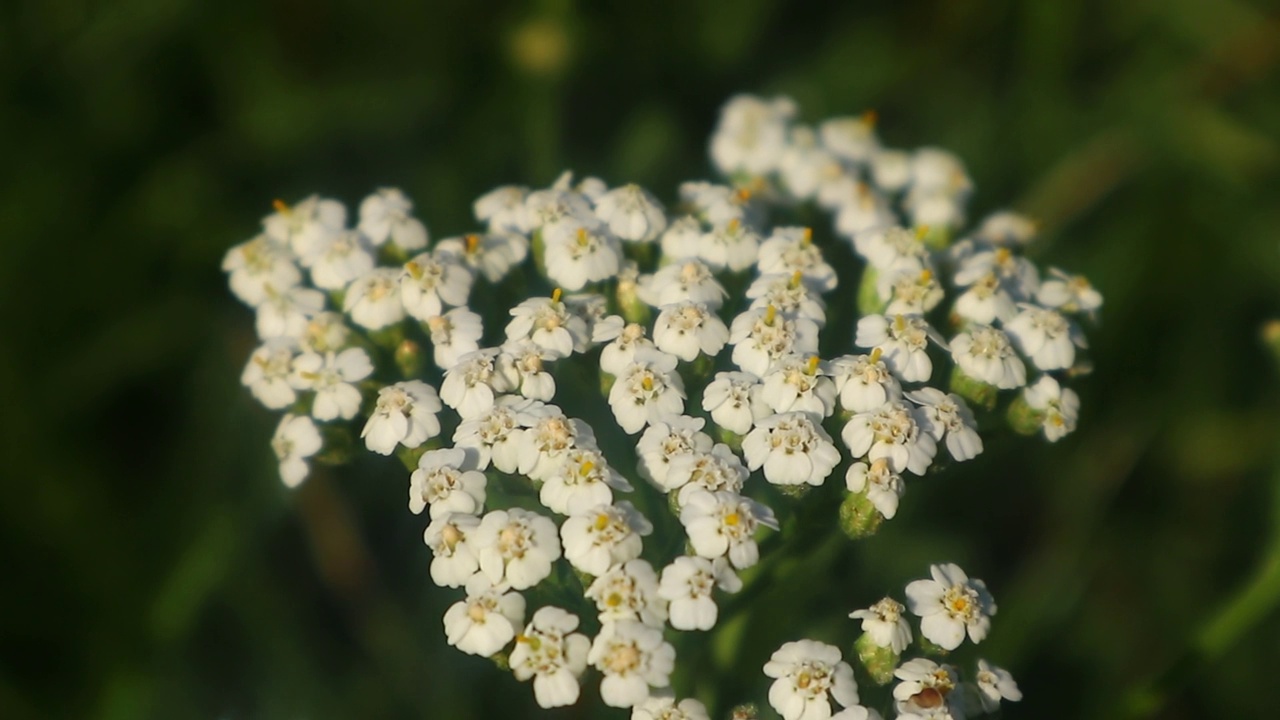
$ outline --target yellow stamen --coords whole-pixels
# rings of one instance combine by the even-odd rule
[[[997,263],[1003,265],[1009,262],[1012,256],[1011,250],[1001,247],[996,250],[996,257]]]
[[[794,272],[790,281],[790,287],[794,289],[799,287],[801,283],[803,276],[802,272],[798,270]]]
[[[737,512],[727,514],[724,518],[724,524],[728,526],[736,526],[740,523],[741,519]]]
[[[588,235],[586,227],[581,227],[577,230],[576,237],[577,243],[581,246],[585,247],[588,243]]]
[[[802,246],[808,247],[812,242],[813,233],[812,228],[808,227],[804,227],[803,233],[801,242]]]
[[[652,377],[647,375],[642,379],[641,384],[643,388],[646,392],[651,392],[654,386]]]
[[[816,371],[820,362],[820,358],[815,355],[809,358],[807,368],[807,374],[813,375]]]
[[[413,260],[405,264],[406,271],[416,280],[421,279],[423,272],[421,265]]]
[[[735,194],[735,199],[740,203],[745,203],[751,199],[752,195],[752,191],[749,188],[744,187],[738,188]]]
[[[862,122],[869,127],[874,128],[878,121],[878,115],[877,111],[873,109],[869,109],[862,114],[861,119]]]
[[[291,213],[292,211],[291,207],[281,199],[275,199],[272,203],[273,208],[279,213],[287,215]]]
[[[466,248],[466,253],[471,255],[475,253],[480,243],[480,236],[476,234],[469,234],[464,237]]]
[[[598,531],[604,530],[608,525],[610,520],[609,515],[601,513],[597,515],[594,522],[594,528]]]
[[[558,303],[561,301],[562,293],[562,288],[555,288],[552,293],[551,297],[552,303]]]
[[[932,280],[933,276],[932,272],[926,269],[921,271],[919,282],[922,284],[927,284]]]
[[[582,463],[579,470],[579,474],[581,477],[585,477],[592,471],[595,466],[593,462],[587,461]]]
[[[771,304],[767,306],[764,321],[766,325],[773,325],[776,317],[777,311],[774,305]]]
[[[928,234],[930,230],[930,225],[921,225],[915,228],[915,235],[918,240],[924,240]]]
[[[879,362],[882,355],[882,349],[878,347],[875,347],[870,354],[870,362],[874,364],[875,363]]]
[[[905,330],[906,325],[904,317],[901,315],[895,315],[893,325],[895,332],[900,333]]]
[[[730,233],[736,233],[741,225],[739,218],[732,218],[727,225],[727,228]]]

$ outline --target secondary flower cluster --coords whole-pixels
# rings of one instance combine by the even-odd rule
[[[726,106],[710,152],[731,183],[685,182],[673,213],[645,188],[563,176],[548,188],[500,187],[475,201],[476,231],[432,242],[401,191],[382,189],[362,201],[353,227],[341,202],[315,197],[276,206],[259,235],[229,251],[224,262],[233,293],[256,310],[259,345],[241,379],[263,406],[285,412],[272,443],[286,485],[301,484],[315,459],[341,460],[340,447],[357,433],[370,452],[399,456],[409,467],[409,510],[426,516],[432,580],[464,594],[443,617],[446,640],[468,654],[501,657],[544,708],[575,703],[588,666],[598,673],[604,703],[634,709],[634,718],[706,718],[702,704],[667,693],[676,658],[667,630],[706,631],[718,622],[717,597],[741,589],[739,573],[760,562],[757,535],[780,526],[763,498],[803,494],[843,469],[848,494],[840,515],[845,532],[858,537],[895,515],[909,475],[925,475],[944,444],[953,462],[973,459],[984,449],[975,412],[994,409],[1001,391],[1022,389],[1007,405],[1014,429],[1058,439],[1075,426],[1079,400],[1059,381],[1078,369],[1079,316],[1094,314],[1102,299],[1084,280],[1053,271],[1049,280],[1017,252],[1034,234],[1033,224],[1011,213],[998,213],[957,241],[971,184],[956,158],[935,148],[908,153],[881,148],[869,117],[829,120],[816,130],[792,124],[792,104],[740,96]],[[764,669],[775,681],[769,700],[788,719],[829,717],[828,695],[845,708],[840,717],[861,717],[852,671],[834,647],[808,641],[786,645]],[[906,590],[924,638],[945,650],[985,635],[994,606],[981,583],[948,564]],[[901,716],[960,717],[963,711],[929,678],[955,677],[950,667],[896,662],[911,636],[895,600],[860,611],[868,637],[891,652]],[[861,318],[826,303],[843,278],[827,259],[836,241],[823,231],[772,219],[812,205],[832,213],[836,237],[866,262],[857,296]],[[983,666],[977,677],[982,697],[1017,699],[1008,673]],[[668,539],[645,545],[655,526],[683,528],[684,554],[663,555]],[[820,353],[834,333],[855,345]],[[506,289],[519,296],[509,307],[500,303]],[[1028,386],[1027,364],[1041,374]]]

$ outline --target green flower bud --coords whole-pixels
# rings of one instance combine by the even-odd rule
[[[860,313],[864,315],[882,314],[888,303],[880,297],[878,286],[878,271],[868,265],[863,271],[861,281],[857,293],[857,307]]]
[[[1023,435],[1036,435],[1043,426],[1046,414],[1029,406],[1023,393],[1019,393],[1010,405],[1007,412],[1007,416],[1010,427],[1016,432]]]
[[[419,376],[424,364],[424,360],[421,345],[413,340],[405,339],[396,348],[394,355],[395,362],[401,373],[402,377],[411,378]]]
[[[957,366],[953,370],[950,380],[950,389],[974,405],[989,410],[994,409],[998,396],[998,390],[995,386],[970,377]]]
[[[758,720],[760,717],[759,709],[755,703],[747,703],[733,707],[729,716],[731,720]]]
[[[848,537],[855,540],[871,536],[876,532],[885,517],[872,505],[865,492],[859,493],[851,493],[845,497],[840,506],[839,513],[839,523],[842,530]]]
[[[854,648],[855,652],[861,663],[873,680],[879,685],[885,685],[893,680],[896,667],[900,656],[890,648],[877,645],[868,633],[864,633],[855,641]]]

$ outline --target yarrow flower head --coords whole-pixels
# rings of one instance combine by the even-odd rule
[[[434,241],[406,191],[380,187],[352,212],[339,200],[313,195],[293,204],[277,201],[259,229],[222,258],[232,293],[253,311],[256,336],[240,380],[257,402],[281,416],[270,443],[285,486],[297,487],[317,464],[342,465],[361,447],[401,463],[409,519],[423,528],[431,581],[455,595],[443,619],[446,643],[506,666],[546,709],[578,703],[586,677],[596,678],[605,704],[631,708],[634,720],[708,720],[706,707],[671,693],[677,632],[742,632],[741,620],[762,592],[786,592],[834,555],[809,540],[867,537],[887,521],[904,522],[911,504],[951,462],[979,462],[989,435],[1003,418],[1014,431],[1056,441],[1077,427],[1080,398],[1069,385],[1091,367],[1082,327],[1096,318],[1104,299],[1086,279],[1054,268],[1044,273],[1022,253],[1040,234],[1033,219],[1002,210],[965,227],[974,183],[958,157],[942,148],[894,148],[881,141],[874,112],[802,123],[792,100],[741,95],[726,103],[708,149],[721,178],[681,183],[668,198],[637,185],[564,173],[547,186],[504,185],[482,194],[471,206],[474,224]],[[863,626],[848,663],[834,646],[810,640],[786,643],[764,667],[770,704],[786,720],[880,720],[877,712],[859,705],[851,662],[892,691],[899,718],[962,718],[1021,698],[1011,675],[983,659],[972,676],[911,654],[913,614],[926,652],[986,639],[996,608],[984,584],[947,563],[906,587],[905,605],[888,596],[850,615]],[[836,471],[844,472],[844,488],[826,485]]]

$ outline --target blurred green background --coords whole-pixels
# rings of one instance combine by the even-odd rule
[[[374,718],[585,717],[594,707],[536,713],[530,688],[444,645],[439,617],[455,594],[430,587],[419,519],[405,512],[403,472],[372,460],[351,472],[320,472],[295,494],[281,487],[267,442],[275,421],[238,386],[239,370],[254,344],[251,313],[227,293],[218,265],[226,248],[254,234],[271,201],[319,192],[354,204],[376,186],[403,187],[437,238],[471,229],[470,200],[499,183],[547,184],[563,168],[646,185],[670,200],[679,180],[709,176],[705,145],[722,101],[738,91],[793,95],[808,120],[875,109],[890,146],[944,145],[964,158],[977,185],[972,216],[1011,205],[1043,221],[1036,259],[1086,274],[1106,295],[1102,326],[1090,333],[1098,372],[1078,384],[1084,407],[1080,431],[1061,443],[995,442],[978,461],[912,494],[882,535],[824,560],[816,592],[784,588],[770,595],[771,622],[750,626],[741,665],[756,674],[771,648],[804,632],[806,616],[833,618],[815,634],[848,643],[856,630],[842,615],[923,574],[930,561],[954,560],[987,582],[1002,607],[983,654],[1015,672],[1027,697],[1008,717],[1234,717],[1271,707],[1280,645],[1277,471],[1280,467],[1280,384],[1258,328],[1280,311],[1280,18],[1273,5],[1237,0],[850,3],[846,2],[625,3],[329,2],[321,0],[13,0],[0,6],[0,300],[3,589],[0,593],[0,718]],[[763,675],[741,675],[730,688],[761,694]]]

